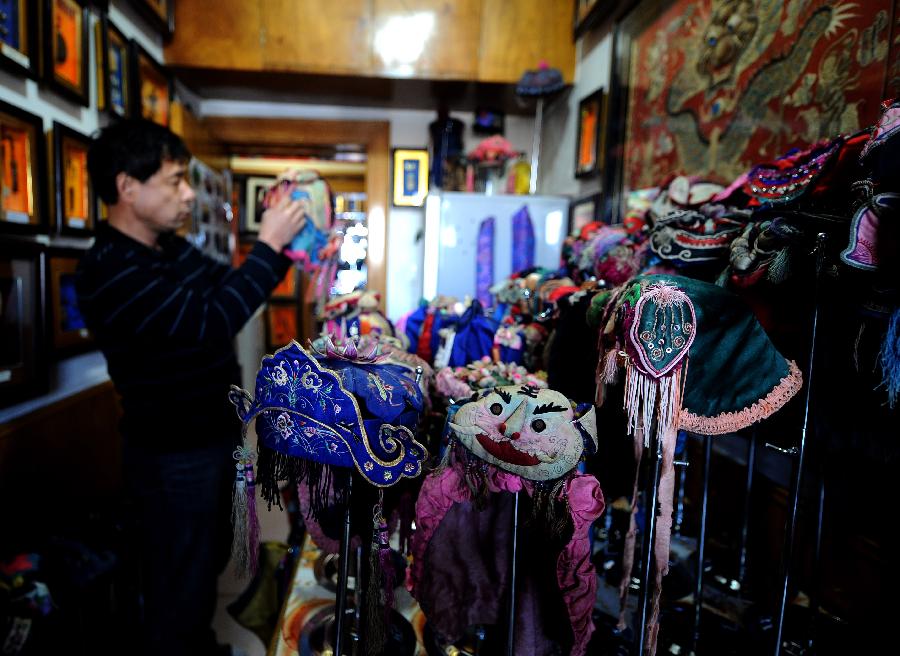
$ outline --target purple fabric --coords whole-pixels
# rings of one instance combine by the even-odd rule
[[[527,207],[524,206],[513,215],[512,262],[512,272],[520,272],[533,267],[535,258],[535,237],[533,225]]]
[[[488,466],[488,488],[491,493],[489,507],[479,514],[470,503],[471,494],[464,481],[462,464],[455,463],[438,473],[425,478],[416,507],[417,530],[412,539],[413,564],[409,572],[408,587],[440,632],[450,639],[459,638],[467,626],[476,623],[495,623],[505,611],[505,601],[502,597],[507,585],[511,518],[510,499],[497,493],[523,490],[531,496],[533,484],[494,467]],[[597,586],[595,572],[590,556],[589,525],[603,513],[604,505],[599,485],[594,477],[575,473],[567,482],[566,488],[574,531],[570,540],[556,559],[555,571],[530,565],[546,559],[547,554],[529,553],[530,540],[523,540],[523,558],[519,562],[522,585],[517,600],[516,654],[523,656],[541,656],[552,651],[556,638],[548,634],[560,631],[553,621],[562,611],[562,618],[568,617],[571,629],[571,656],[584,655],[594,627],[591,616]],[[553,587],[561,593],[561,600],[548,592],[547,576],[541,577],[541,569],[549,572]]]
[[[476,257],[476,297],[483,307],[490,307],[492,303],[492,297],[489,291],[493,284],[493,256],[495,225],[495,217],[488,217],[481,222],[478,233]]]

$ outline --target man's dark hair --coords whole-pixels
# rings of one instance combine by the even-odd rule
[[[119,200],[115,177],[123,172],[143,183],[160,169],[164,161],[187,162],[192,156],[182,139],[165,127],[143,119],[133,119],[116,122],[102,129],[92,141],[88,155],[88,169],[96,194],[108,205],[113,205]]]

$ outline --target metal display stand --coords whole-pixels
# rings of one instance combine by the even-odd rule
[[[641,584],[639,594],[637,620],[635,628],[636,648],[635,656],[643,656],[646,640],[647,615],[651,589],[650,578],[653,569],[659,482],[660,482],[662,461],[662,442],[656,438],[656,430],[650,430],[650,442],[648,451],[651,455],[648,476],[650,485],[645,488],[646,501],[645,510],[647,528],[642,540]]]
[[[352,474],[348,478],[348,484],[343,530],[340,544],[339,571],[336,599],[336,635],[334,652],[336,656],[343,656],[346,630],[346,614],[349,571],[350,550],[351,512]],[[360,576],[357,572],[357,581]],[[357,607],[359,603],[357,598]]]
[[[519,498],[520,492],[516,491],[514,495],[513,526],[511,557],[511,571],[508,614],[507,648],[506,651],[507,656],[514,656],[516,599],[517,583],[517,554],[518,542]]]

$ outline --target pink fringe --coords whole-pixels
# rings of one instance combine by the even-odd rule
[[[618,352],[618,344],[605,354],[604,358],[602,383],[606,384],[615,384],[618,380],[619,375]]]
[[[794,361],[789,361],[789,373],[763,398],[749,407],[737,412],[727,412],[711,417],[700,416],[685,409],[681,412],[678,424],[679,428],[698,434],[709,435],[719,435],[735,432],[767,418],[780,409],[801,390],[803,382],[802,372]]]

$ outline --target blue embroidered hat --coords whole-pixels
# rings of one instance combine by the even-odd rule
[[[415,438],[417,422],[424,403],[422,393],[409,368],[383,362],[377,352],[329,352],[316,358],[294,341],[265,358],[257,375],[255,400],[243,390],[233,386],[230,396],[246,431],[251,421],[255,419],[259,453],[258,472],[262,495],[270,504],[278,502],[278,481],[288,480],[297,483],[307,478],[311,486],[317,485],[324,466],[356,469],[365,480],[379,487],[392,486],[404,477],[413,478],[420,474],[427,451]]]

